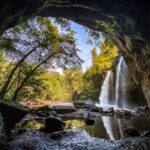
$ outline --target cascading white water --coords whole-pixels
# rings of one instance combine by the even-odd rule
[[[117,69],[116,82],[116,88],[115,93],[116,107],[118,103],[119,91],[119,87],[120,81],[118,80],[120,80],[121,66],[123,59],[123,57],[121,57],[118,64]]]
[[[124,97],[125,94],[124,94],[126,86],[126,79],[124,75],[123,76],[124,72],[121,70],[122,64],[125,65],[127,64],[123,64],[123,57],[121,57],[118,64],[117,68],[116,77],[116,85],[114,89],[115,89],[114,95],[114,99],[111,99],[115,102],[112,103],[110,99],[110,87],[112,88],[110,84],[112,84],[112,82],[110,82],[112,79],[111,73],[112,75],[111,71],[108,71],[108,72],[102,86],[100,96],[99,98],[100,102],[100,106],[112,106],[113,103],[113,107],[114,107],[118,106],[118,102],[119,98],[118,100],[120,93],[119,93],[120,91],[123,97]],[[109,134],[110,139],[114,140],[115,138],[115,133],[112,128],[113,124],[110,118],[108,117],[102,117],[103,122],[106,129],[108,136]],[[121,129],[121,126],[119,122],[117,120],[118,129]],[[121,132],[120,130],[120,136],[123,137],[122,133]],[[123,87],[122,85],[123,83]],[[121,87],[121,91],[120,89]],[[123,95],[122,93],[123,91]],[[126,76],[126,73],[125,74]]]
[[[119,60],[118,66],[117,67],[116,80],[116,84],[115,95],[116,107],[128,108],[128,103],[127,105],[128,101],[127,87],[127,83],[128,71],[127,66],[124,59],[123,58],[122,56]]]
[[[120,57],[117,67],[116,72],[116,80],[113,79],[113,73],[110,71],[108,71],[102,86],[99,99],[100,101],[100,106],[111,106],[121,108],[128,108],[128,100],[127,87],[127,83],[128,71],[127,66],[123,58],[124,57]],[[115,82],[115,86],[113,86],[114,84],[114,80]]]
[[[108,71],[105,79],[102,86],[100,97],[99,96],[100,104],[101,106],[105,106],[109,105],[109,84],[110,86],[109,82],[111,77],[111,71]]]

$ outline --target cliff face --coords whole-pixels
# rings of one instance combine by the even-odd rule
[[[42,0],[2,0],[0,3],[0,35],[7,29],[29,18],[39,15],[43,16],[62,17],[72,20],[78,23],[93,29],[101,31],[107,31],[107,33],[117,45],[124,56],[135,81],[137,85],[142,87],[144,93],[150,108],[150,34],[150,13],[149,4],[148,0],[108,0],[110,1],[102,0]],[[99,23],[99,28],[96,28],[96,20],[101,20]]]

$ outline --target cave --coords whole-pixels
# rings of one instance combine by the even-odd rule
[[[136,88],[134,89],[129,89],[127,93],[131,93],[135,103],[139,103],[143,101],[147,101],[148,106],[139,108],[133,114],[131,110],[114,110],[114,108],[109,108],[106,110],[90,103],[77,102],[79,108],[75,108],[71,106],[65,106],[65,108],[58,106],[52,109],[46,106],[39,109],[25,109],[23,111],[16,107],[8,103],[0,102],[0,107],[4,105],[3,111],[0,115],[0,132],[3,132],[0,136],[0,149],[5,143],[5,139],[3,143],[3,136],[7,137],[8,132],[4,127],[3,121],[9,124],[10,121],[9,131],[13,129],[16,124],[28,113],[34,113],[45,111],[44,113],[49,115],[49,110],[53,118],[42,118],[37,118],[37,120],[32,120],[33,125],[38,119],[39,119],[43,127],[43,120],[49,119],[51,125],[51,120],[53,120],[56,114],[52,110],[63,109],[68,112],[68,108],[71,111],[68,118],[74,117],[72,113],[81,108],[86,112],[76,115],[88,115],[81,121],[77,122],[73,120],[67,122],[70,126],[76,124],[77,124],[87,130],[91,128],[82,125],[86,122],[91,121],[96,128],[94,132],[95,137],[105,135],[106,139],[118,140],[122,138],[122,141],[96,140],[92,138],[84,132],[68,130],[66,132],[59,130],[61,132],[49,134],[43,134],[44,130],[40,130],[36,131],[32,130],[31,131],[22,129],[17,131],[14,135],[13,140],[9,143],[14,150],[20,145],[24,148],[31,149],[33,148],[40,149],[40,146],[45,144],[49,148],[51,145],[54,149],[58,149],[62,141],[64,148],[67,142],[70,144],[68,148],[72,147],[72,139],[75,141],[73,147],[84,149],[86,146],[86,139],[90,150],[94,146],[94,150],[109,148],[114,149],[126,148],[129,149],[137,146],[139,150],[143,148],[145,143],[148,149],[150,145],[149,138],[150,133],[149,130],[149,119],[144,122],[145,113],[150,112],[150,34],[150,8],[149,10],[150,2],[147,0],[122,0],[124,1],[115,0],[54,0],[1,0],[0,5],[0,36],[7,30],[29,19],[37,16],[46,17],[60,17],[77,23],[95,31],[102,32],[112,40],[119,50],[120,55],[122,55],[128,67],[128,71],[131,75],[130,84]],[[142,135],[135,129],[124,130],[123,128],[124,123],[131,123],[135,128],[136,124],[139,127],[146,126],[148,131]],[[56,119],[56,126],[59,125],[62,129],[65,124],[63,121]],[[128,136],[131,137],[140,137],[139,139],[134,138],[132,142],[129,143],[129,139],[125,140],[123,138]],[[93,114],[100,115],[97,120],[89,117],[90,112]],[[7,117],[7,113],[11,116],[12,114],[12,120],[17,116],[16,120],[12,123]],[[115,129],[111,131],[108,125],[109,123]],[[100,126],[103,132],[97,132]],[[139,115],[138,119],[133,118],[137,115]],[[16,115],[19,113],[24,113],[20,116]],[[61,114],[62,119],[66,115]],[[27,143],[24,142],[24,138],[26,138]],[[14,109],[19,111],[12,112]],[[109,89],[113,94],[111,87]],[[127,118],[131,118],[130,122]],[[48,144],[52,141],[52,145]],[[136,140],[136,145],[133,144]],[[101,117],[105,115],[108,117]],[[141,98],[140,102],[137,101]],[[4,131],[4,130],[6,130],[6,135]],[[58,142],[54,140],[58,140]]]
[[[135,83],[141,88],[150,108],[150,52],[149,48],[150,42],[149,43],[150,37],[149,35],[150,31],[150,19],[149,17],[150,13],[149,6],[149,2],[146,0],[141,1],[141,0],[124,1],[112,0],[108,1],[102,0],[81,0],[83,1],[75,0],[37,0],[39,1],[31,0],[12,0],[4,1],[4,0],[0,2],[0,32],[1,34],[6,30],[30,18],[37,16],[41,16],[62,17],[74,21],[87,27],[95,30],[102,31],[106,31],[107,26],[111,28],[107,33],[109,36],[118,47],[120,51],[124,57],[132,74]],[[96,20],[100,20],[101,24],[97,27]],[[105,23],[106,25],[102,24]]]

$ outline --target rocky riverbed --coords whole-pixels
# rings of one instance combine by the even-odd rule
[[[37,131],[30,130],[18,135],[13,135],[16,137],[9,143],[11,150],[28,150],[26,149],[35,150],[121,150],[141,150],[145,149],[145,150],[150,148],[150,139],[146,137],[140,138],[139,137],[126,139],[126,140],[115,141],[100,139],[94,138],[89,136],[85,131],[79,130],[71,130],[64,132],[59,132],[54,134],[56,135],[47,134]],[[55,137],[60,137],[58,138]]]
[[[12,116],[11,120],[13,120],[13,115],[17,116],[17,113],[20,113],[20,117],[9,123],[13,125],[4,127],[5,121],[7,118],[4,110],[3,112],[4,118],[3,120],[1,116],[1,122],[4,122],[1,127],[1,135],[1,149],[3,148],[11,150],[25,150],[29,149],[34,150],[72,150],[76,149],[81,150],[99,150],[108,149],[112,150],[127,149],[150,149],[150,111],[148,107],[142,107],[137,109],[133,111],[122,109],[116,109],[112,107],[104,108],[96,106],[92,101],[77,101],[73,103],[75,104],[69,103],[65,104],[49,105],[40,106],[40,107],[28,110],[22,106],[18,108],[14,105],[2,103],[2,107],[8,107],[11,111]],[[7,137],[5,141],[2,139],[4,136]],[[16,127],[14,129],[15,123]],[[7,115],[10,117],[10,114]]]

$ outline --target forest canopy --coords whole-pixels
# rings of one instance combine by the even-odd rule
[[[60,19],[55,19],[56,23],[49,18],[44,18],[38,17],[29,20],[13,28],[6,31],[0,38],[0,69],[1,73],[0,80],[0,99],[20,100],[40,100],[63,101],[70,101],[80,99],[88,99],[97,100],[99,95],[100,88],[106,71],[112,68],[114,63],[114,58],[118,57],[118,50],[115,45],[110,42],[106,40],[99,46],[101,50],[99,55],[95,47],[92,51],[91,49],[92,61],[92,66],[85,71],[87,72],[83,72],[81,67],[82,61],[78,55],[77,43],[75,37],[75,33],[70,27],[68,23]],[[61,25],[66,31],[60,34],[57,24]],[[62,68],[62,73],[54,71],[58,68]]]

